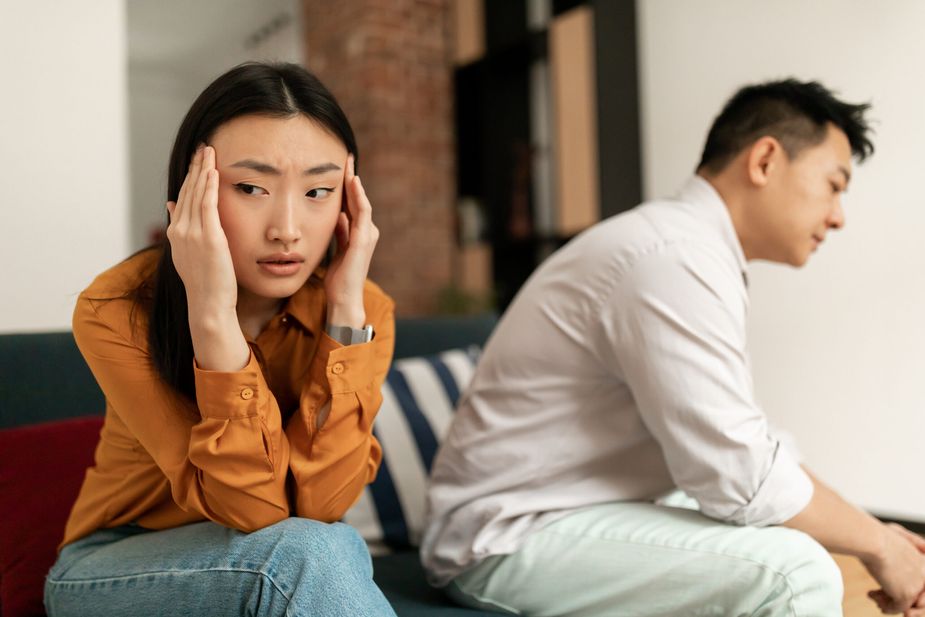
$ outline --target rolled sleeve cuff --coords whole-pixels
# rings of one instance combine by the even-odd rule
[[[345,346],[336,341],[325,333],[320,340],[316,354],[316,370],[323,371],[325,379],[329,385],[331,395],[357,392],[370,384],[374,376],[375,346],[373,342]]]
[[[266,409],[270,393],[262,372],[252,351],[244,369],[232,372],[210,371],[201,369],[194,363],[194,374],[198,407],[203,418],[224,419],[240,418],[259,415],[261,409]]]
[[[812,498],[814,490],[812,481],[807,474],[800,466],[789,448],[778,442],[773,463],[769,472],[751,501],[726,519],[736,524],[760,527],[780,524],[794,517],[807,507]]]

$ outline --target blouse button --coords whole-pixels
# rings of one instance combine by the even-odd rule
[[[335,375],[339,375],[343,373],[345,369],[344,365],[340,362],[336,363],[332,366],[332,371]]]
[[[245,400],[249,400],[253,398],[254,394],[254,390],[248,387],[242,389],[240,394],[241,398]]]

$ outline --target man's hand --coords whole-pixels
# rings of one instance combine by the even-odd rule
[[[882,585],[881,589],[869,592],[869,596],[875,601],[882,612],[890,614],[902,613],[907,617],[925,616],[925,608],[919,606],[925,599],[925,539],[896,524],[882,525],[882,548],[878,554],[862,561],[873,577]]]
[[[858,557],[882,588],[869,594],[883,612],[925,617],[925,606],[920,610],[914,604],[924,599],[922,595],[925,588],[925,557],[919,547],[925,548],[925,540],[897,525],[887,525],[847,502],[806,469],[814,485],[813,497],[805,509],[782,525],[800,530],[810,535],[830,551]]]

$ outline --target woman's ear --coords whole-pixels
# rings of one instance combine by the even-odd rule
[[[748,179],[755,187],[762,187],[766,186],[772,173],[776,171],[780,161],[780,157],[786,155],[779,141],[772,136],[764,136],[754,142],[750,148],[746,161]]]

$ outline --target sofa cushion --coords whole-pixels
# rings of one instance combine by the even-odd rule
[[[404,550],[385,555],[373,557],[374,580],[388,600],[398,617],[493,617],[500,613],[485,610],[457,607],[447,597],[442,590],[431,587],[427,582],[417,551]]]
[[[63,538],[65,523],[83,480],[87,466],[91,465],[103,418],[87,417],[0,430],[0,508],[3,512],[3,523],[0,527],[0,603],[4,617],[24,617],[44,614],[43,587],[46,574],[56,559],[57,545]]]
[[[456,349],[425,357],[407,358],[394,361],[382,390],[383,402],[374,425],[374,432],[383,449],[383,460],[376,478],[364,491],[358,502],[345,514],[344,521],[358,529],[374,554],[390,548],[404,548],[418,545],[422,533],[427,479],[438,446],[448,429],[457,400],[472,378],[478,349],[474,347],[469,350]]]
[[[102,415],[105,406],[102,393],[78,349],[70,331],[20,334],[3,334],[0,348],[0,429],[90,415]]]

